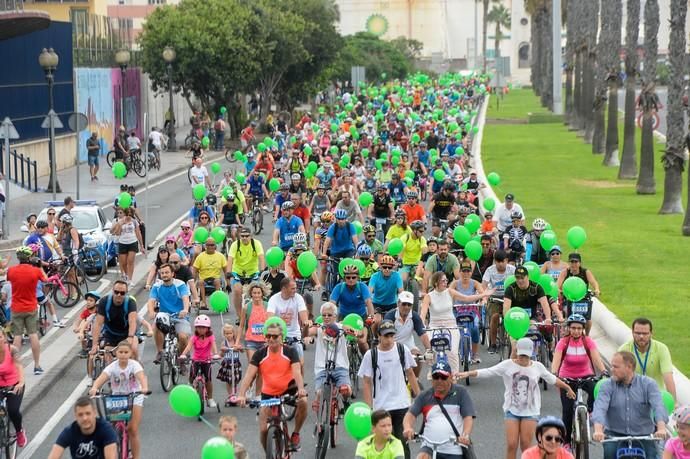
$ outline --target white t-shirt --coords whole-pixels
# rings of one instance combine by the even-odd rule
[[[523,220],[527,220],[525,214],[521,206],[517,203],[513,202],[511,209],[507,209],[504,203],[498,205],[494,214],[493,220],[497,222],[498,229],[502,232],[506,230],[506,228],[510,227],[512,222],[511,217],[512,212],[518,212],[522,214]]]
[[[149,139],[154,146],[159,149],[162,147],[162,140],[163,138],[161,133],[157,131],[152,131],[149,135]]]
[[[275,294],[269,299],[267,307],[267,312],[272,313],[282,318],[287,323],[287,337],[294,338],[301,338],[301,330],[299,324],[299,313],[307,310],[305,302],[302,296],[297,293],[291,298],[287,299],[283,299],[280,292]]]
[[[122,369],[120,366],[119,361],[116,360],[106,367],[103,371],[109,377],[113,395],[127,395],[133,392],[140,391],[141,389],[135,375],[140,372],[144,372],[142,365],[137,361],[133,359],[129,359],[126,368]]]
[[[348,369],[349,367],[349,362],[347,354],[347,345],[345,337],[341,334],[337,341],[337,342],[328,341],[324,339],[324,332],[320,327],[317,334],[315,350],[315,356],[314,371],[315,375],[321,371],[325,370],[326,356],[326,349],[330,350],[328,355],[332,354],[333,346],[337,345],[335,362],[337,367]]]
[[[506,265],[506,269],[503,273],[499,273],[496,267],[493,263],[484,273],[482,280],[482,282],[487,284],[491,288],[495,288],[496,290],[492,297],[503,298],[505,288],[504,284],[507,277],[515,274],[515,266],[510,264]]]
[[[139,149],[141,146],[141,141],[135,136],[128,136],[127,139],[128,148],[131,150],[132,149]]]
[[[376,396],[373,400],[374,410],[382,409],[391,410],[403,409],[408,408],[411,404],[411,400],[410,395],[406,386],[397,346],[394,345],[390,351],[382,351],[378,348],[376,379],[373,383],[376,388]],[[373,377],[373,371],[371,353],[371,349],[364,354],[358,373],[358,377]],[[405,370],[416,367],[416,363],[409,349],[403,345],[405,358]]]
[[[136,220],[132,219],[129,224],[124,222],[120,225],[121,231],[118,240],[119,243],[124,244],[132,244],[138,242],[136,234],[136,228],[139,224]]]
[[[539,381],[542,377],[548,384],[554,385],[558,379],[539,362],[532,361],[530,366],[522,367],[509,358],[490,368],[477,370],[477,378],[484,378],[495,376],[502,376],[505,388],[503,408],[504,412],[510,411],[515,416],[540,416],[541,401]]]
[[[209,175],[207,170],[205,166],[197,167],[199,166],[193,166],[190,170],[190,176],[192,179],[191,187],[194,188],[198,184],[205,184],[205,178]]]

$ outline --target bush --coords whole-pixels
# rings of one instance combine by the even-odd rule
[[[667,62],[658,62],[656,67],[657,85],[665,86],[670,83],[670,68]]]

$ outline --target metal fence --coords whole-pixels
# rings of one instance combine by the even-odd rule
[[[0,11],[10,11],[23,10],[23,0],[0,0]]]
[[[132,50],[135,43],[135,35],[131,19],[109,17],[92,14],[88,14],[84,11],[73,10],[72,17],[74,56],[74,67],[116,67],[117,65],[114,59],[115,52],[120,49],[125,48],[130,50],[131,56],[130,67],[137,67],[139,58],[137,51]]]

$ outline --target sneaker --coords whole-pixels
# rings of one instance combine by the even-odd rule
[[[65,328],[66,325],[65,325],[64,321],[58,320],[54,320],[52,324],[53,324],[54,327],[61,328]]]
[[[497,349],[496,345],[490,345],[488,349],[488,353],[491,354],[495,354],[497,353]]]
[[[212,398],[208,400],[208,407],[212,409],[215,408],[217,408],[217,404],[214,399],[212,399]]]
[[[328,295],[326,291],[323,291],[321,295],[321,300],[324,301],[328,301]]]
[[[88,350],[84,349],[82,349],[79,353],[79,357],[83,359],[84,358],[88,358],[89,353]]]
[[[35,366],[34,369],[34,375],[40,375],[44,374],[44,370],[39,366]]]
[[[24,429],[21,429],[16,435],[17,444],[18,446],[23,448],[28,442],[28,440]]]
[[[290,438],[291,445],[293,451],[299,451],[301,446],[300,441],[300,434],[297,432],[293,432]]]
[[[154,358],[153,363],[157,365],[159,364],[162,357],[162,352],[158,352],[156,355],[155,360]]]
[[[481,358],[477,357],[473,357],[471,361],[471,364],[480,364],[481,362]]]

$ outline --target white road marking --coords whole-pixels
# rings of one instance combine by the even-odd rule
[[[74,390],[44,425],[35,435],[25,448],[23,448],[17,459],[26,459],[31,458],[46,440],[53,430],[60,422],[65,415],[71,411],[75,402],[86,390],[89,378],[85,376],[77,385]]]
[[[169,234],[172,234],[174,229],[185,219],[188,217],[189,213],[188,211],[182,214],[181,216],[176,219],[169,225],[160,232],[151,243],[152,246],[158,243]]]

